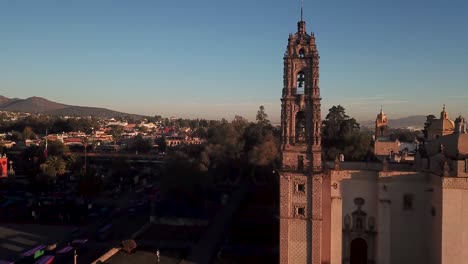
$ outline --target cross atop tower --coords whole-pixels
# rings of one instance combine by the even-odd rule
[[[301,20],[299,21],[303,21],[303,0],[301,0]]]
[[[306,24],[304,20],[303,19],[303,0],[301,0],[301,8],[300,21],[298,23],[298,33],[301,34],[305,34],[306,32]]]

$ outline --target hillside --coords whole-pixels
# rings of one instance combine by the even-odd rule
[[[130,114],[111,110],[103,108],[93,107],[71,106],[67,106],[67,107],[50,111],[42,112],[45,114],[59,116],[90,116],[103,118],[122,117],[127,117],[135,119],[138,119],[142,117],[142,115]]]
[[[66,105],[50,101],[46,99],[39,97],[32,97],[25,99],[10,99],[6,98],[2,104],[0,105],[0,109],[6,111],[17,112],[21,112],[36,113],[34,114],[41,113],[47,111],[51,111],[59,109],[66,107]]]
[[[5,103],[9,101],[10,100],[12,100],[8,98],[0,95],[0,106]]]
[[[103,108],[93,107],[73,106],[55,102],[39,97],[32,97],[25,99],[11,99],[0,95],[0,110],[14,112],[24,112],[36,114],[42,114],[66,116],[91,116],[104,118],[121,117],[128,117],[137,119],[143,117],[142,115],[124,113]]]

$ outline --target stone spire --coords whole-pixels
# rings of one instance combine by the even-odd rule
[[[304,20],[303,19],[303,0],[301,0],[301,9],[300,20],[297,24],[298,26],[298,33],[301,34],[305,34],[306,32],[306,24]]]

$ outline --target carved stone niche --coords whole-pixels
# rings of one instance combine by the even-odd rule
[[[294,194],[299,195],[305,195],[306,193],[306,183],[302,181],[298,181],[294,182]]]
[[[297,218],[305,219],[307,215],[306,206],[301,204],[297,204],[299,205],[294,205],[294,210],[293,215],[296,219]]]

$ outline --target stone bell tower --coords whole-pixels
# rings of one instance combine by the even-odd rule
[[[319,84],[319,58],[314,34],[306,33],[306,23],[302,19],[302,9],[301,11],[301,19],[297,24],[297,33],[289,35],[288,43],[284,58],[284,87],[282,91],[281,134],[282,167],[280,174],[280,263],[311,263],[318,264],[329,258],[329,247],[324,245],[329,243],[324,235],[329,228],[324,220],[323,207],[324,174],[322,170],[321,149],[321,102]]]

